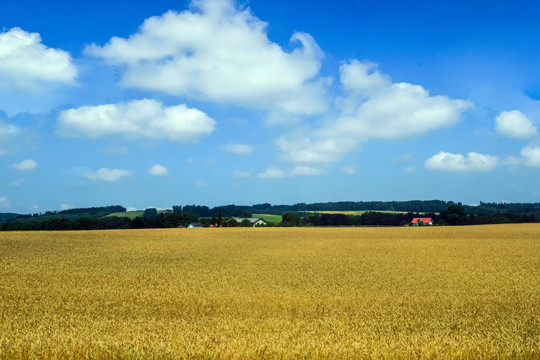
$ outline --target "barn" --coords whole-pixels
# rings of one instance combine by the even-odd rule
[[[426,218],[413,218],[413,220],[411,222],[411,226],[432,226],[433,224],[433,222],[432,218],[428,217]]]

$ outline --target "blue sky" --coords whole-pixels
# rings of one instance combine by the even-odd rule
[[[300,202],[437,199],[473,204],[480,202],[540,202],[540,4],[536,1],[259,1],[206,0],[188,1],[0,1],[0,212],[35,212],[117,204],[136,209],[194,204],[213,206],[229,204],[292,204]]]

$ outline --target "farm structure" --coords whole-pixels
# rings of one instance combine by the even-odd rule
[[[259,217],[243,218],[234,217],[233,219],[239,223],[242,223],[244,220],[248,220],[251,224],[253,227],[260,226],[265,226],[267,225],[267,221]]]
[[[431,226],[433,225],[433,221],[432,218],[428,217],[429,218],[413,218],[413,220],[411,222],[411,226]]]

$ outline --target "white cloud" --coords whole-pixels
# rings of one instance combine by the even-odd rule
[[[11,205],[7,197],[0,197],[0,208],[9,208]]]
[[[224,150],[233,153],[240,155],[247,155],[252,153],[253,151],[253,147],[249,145],[244,144],[240,144],[230,143],[223,147]]]
[[[19,128],[11,124],[9,124],[0,120],[0,140],[3,139],[15,136],[16,135],[20,132]]]
[[[425,167],[431,170],[442,171],[455,171],[459,172],[480,171],[490,171],[496,168],[497,162],[497,157],[489,155],[481,154],[474,152],[470,152],[465,156],[461,154],[454,154],[441,151],[441,152],[433,156],[425,161]]]
[[[20,129],[17,127],[8,123],[4,122],[0,119],[0,156],[5,155],[10,151],[8,149],[13,149],[12,143],[14,138],[20,133]]]
[[[216,122],[201,111],[183,105],[164,107],[161,102],[150,99],[144,99],[122,103],[93,106],[84,106],[79,108],[62,111],[59,116],[59,125],[58,134],[64,136],[95,138],[111,135],[118,135],[133,139],[142,137],[156,139],[167,138],[173,141],[191,141],[214,131]]]
[[[516,166],[520,164],[522,160],[514,156],[508,156],[508,157],[504,159],[503,164],[509,166]]]
[[[340,79],[343,86],[346,91],[353,94],[365,97],[373,97],[383,92],[393,84],[389,76],[378,71],[377,64],[365,62],[364,63],[354,60],[347,64],[342,64],[340,67]]]
[[[356,168],[353,166],[347,166],[342,169],[344,173],[348,175],[352,175],[356,173]]]
[[[46,83],[74,84],[77,73],[77,69],[73,64],[70,54],[62,50],[49,48],[41,43],[41,36],[37,33],[30,33],[18,28],[13,28],[9,31],[0,33],[0,88],[29,90],[32,91]]]
[[[285,177],[285,173],[281,169],[273,167],[269,168],[263,172],[258,174],[257,177],[261,179],[276,179],[283,178]]]
[[[524,114],[517,110],[512,111],[503,111],[496,117],[495,122],[496,130],[501,134],[509,137],[516,138],[527,138],[536,135],[537,129],[532,123]]]
[[[168,169],[163,166],[159,164],[155,164],[157,165],[152,166],[149,171],[149,174],[156,176],[164,176],[168,175]]]
[[[10,187],[19,187],[23,185],[26,181],[25,179],[18,179],[11,181],[9,184]]]
[[[427,90],[420,86],[407,83],[391,83],[390,78],[370,66],[354,60],[341,66],[341,80],[347,92],[347,96],[340,101],[341,114],[336,120],[327,124],[324,130],[339,135],[347,134],[361,140],[371,138],[397,139],[425,133],[432,130],[451,125],[459,121],[462,112],[473,106],[469,101],[450,99],[446,96],[431,96]]]
[[[540,167],[540,147],[535,147],[529,146],[522,149],[521,154],[525,162],[525,165],[531,167]]]
[[[327,137],[324,132],[312,131],[304,129],[299,131],[279,137],[276,142],[283,154],[284,158],[290,161],[300,163],[321,163],[337,161],[341,159],[345,154],[357,148],[357,141],[352,138]]]
[[[117,169],[112,169],[102,168],[96,171],[84,174],[85,177],[91,180],[109,182],[115,182],[119,180],[124,177],[128,176],[130,174],[127,170]]]
[[[306,166],[298,166],[293,169],[293,170],[291,174],[293,176],[312,176],[324,174],[325,172],[324,170]]]
[[[297,114],[310,114],[320,112],[326,108],[323,81],[317,78],[321,64],[322,52],[310,34],[297,32],[292,35],[291,43],[300,45],[290,52],[286,52],[277,44],[268,39],[266,31],[267,24],[256,17],[247,9],[238,8],[234,0],[197,0],[192,2],[192,10],[179,13],[172,11],[145,20],[138,32],[127,38],[114,37],[104,46],[91,45],[85,49],[86,54],[101,58],[107,63],[121,68],[123,86],[162,91],[174,95],[187,96],[221,102],[229,102],[252,108],[272,109]]]
[[[67,204],[61,204],[61,210],[65,210],[74,209],[75,207],[75,206]]]
[[[318,129],[304,129],[279,138],[277,143],[286,159],[295,162],[325,162],[338,161],[349,152],[357,149],[359,143],[373,138],[394,139],[421,135],[430,131],[454,124],[460,120],[462,113],[473,106],[470,101],[450,99],[446,96],[432,96],[422,86],[405,83],[392,83],[390,77],[378,71],[375,65],[353,60],[340,66],[341,80],[345,95],[336,101],[335,114],[331,116]]]
[[[15,169],[23,171],[32,170],[39,166],[38,165],[37,162],[32,159],[27,159],[12,165]]]

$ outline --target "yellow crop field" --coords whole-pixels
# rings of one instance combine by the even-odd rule
[[[399,359],[515,359],[540,359],[540,224],[466,227],[378,228],[245,228],[134,230],[75,232],[0,232],[0,359],[195,359],[222,358],[231,359],[272,358],[349,359],[376,358]]]

